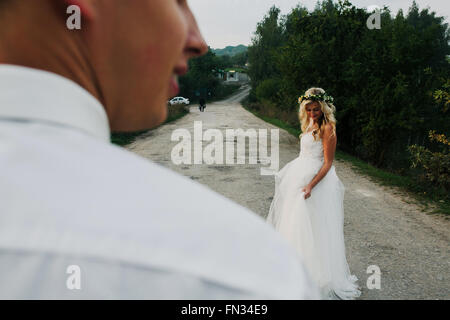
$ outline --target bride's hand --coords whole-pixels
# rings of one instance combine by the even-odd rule
[[[312,189],[309,185],[305,187],[302,190],[303,193],[304,191],[304,198],[305,200],[309,198],[311,195],[311,191]]]

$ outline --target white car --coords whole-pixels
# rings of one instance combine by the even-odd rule
[[[168,102],[170,104],[168,105],[182,104],[189,105],[190,103],[189,99],[182,97],[176,97],[172,99]]]

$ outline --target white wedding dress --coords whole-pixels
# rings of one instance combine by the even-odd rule
[[[306,266],[310,274],[320,288],[322,299],[352,299],[358,297],[361,293],[358,289],[356,276],[351,275],[346,258],[343,229],[344,217],[344,210],[343,203],[345,188],[336,174],[334,164],[324,178],[312,189],[310,197],[305,200],[301,189],[309,184],[323,165],[323,145],[321,140],[315,141],[312,132],[302,134],[300,155],[285,166],[275,176],[275,193],[267,218],[267,222],[274,226],[295,249]]]

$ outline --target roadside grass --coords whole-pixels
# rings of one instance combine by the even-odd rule
[[[450,217],[450,202],[449,195],[443,191],[432,186],[418,182],[413,176],[403,176],[380,169],[369,164],[368,163],[340,150],[337,149],[335,159],[345,161],[351,163],[353,168],[360,173],[369,176],[374,181],[385,186],[397,187],[402,190],[407,191],[409,195],[413,198],[422,206],[424,211],[436,214],[444,214]]]
[[[123,146],[127,145],[135,141],[135,139],[144,134],[152,130],[157,129],[155,128],[152,129],[126,133],[113,133],[111,136],[111,142],[116,145]],[[175,121],[179,119],[189,113],[188,107],[181,105],[176,105],[172,106],[168,106],[168,114],[167,118],[164,123],[159,126]]]
[[[376,167],[343,151],[338,149],[335,154],[335,159],[339,161],[345,161],[351,164],[356,171],[369,177],[375,182],[385,186],[397,187],[406,192],[423,207],[423,210],[432,214],[445,214],[447,218],[450,217],[450,196],[442,190],[438,189],[433,186],[428,185],[418,182],[413,176],[402,176]],[[298,138],[301,132],[300,128],[295,127],[290,125],[285,122],[278,119],[262,115],[255,111],[249,108],[245,100],[242,104],[244,108],[256,116],[269,123],[287,131],[288,132]]]

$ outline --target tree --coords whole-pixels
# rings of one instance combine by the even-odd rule
[[[278,73],[276,66],[273,62],[276,51],[282,43],[282,28],[278,22],[280,13],[280,9],[274,6],[269,11],[269,12],[264,18],[262,22],[258,23],[254,37],[252,40],[252,44],[248,50],[248,55],[250,62],[249,75],[252,80],[252,88],[257,88],[260,82],[266,79],[276,76]]]
[[[198,95],[207,95],[208,92],[214,93],[220,85],[219,80],[217,76],[220,68],[222,67],[220,59],[209,49],[208,53],[200,57],[189,61],[189,73],[180,78],[180,94],[194,100],[192,99],[198,98]]]
[[[371,14],[364,9],[355,7],[348,1],[335,2],[327,0],[318,3],[312,12],[299,5],[285,16],[280,16],[280,10],[273,6],[258,25],[248,54],[250,66],[249,74],[252,80],[252,97],[279,111],[295,114],[298,109],[297,98],[307,89],[314,86],[322,87],[335,98],[338,124],[339,147],[377,166],[398,170],[409,167],[409,159],[404,147],[413,143],[427,144],[428,131],[448,132],[449,116],[443,116],[433,98],[433,92],[441,97],[445,97],[445,91],[435,91],[450,74],[450,65],[447,57],[450,53],[448,25],[444,23],[444,19],[428,9],[420,10],[414,1],[406,16],[400,10],[394,17],[386,6],[381,11],[381,29],[368,30],[365,23]]]

